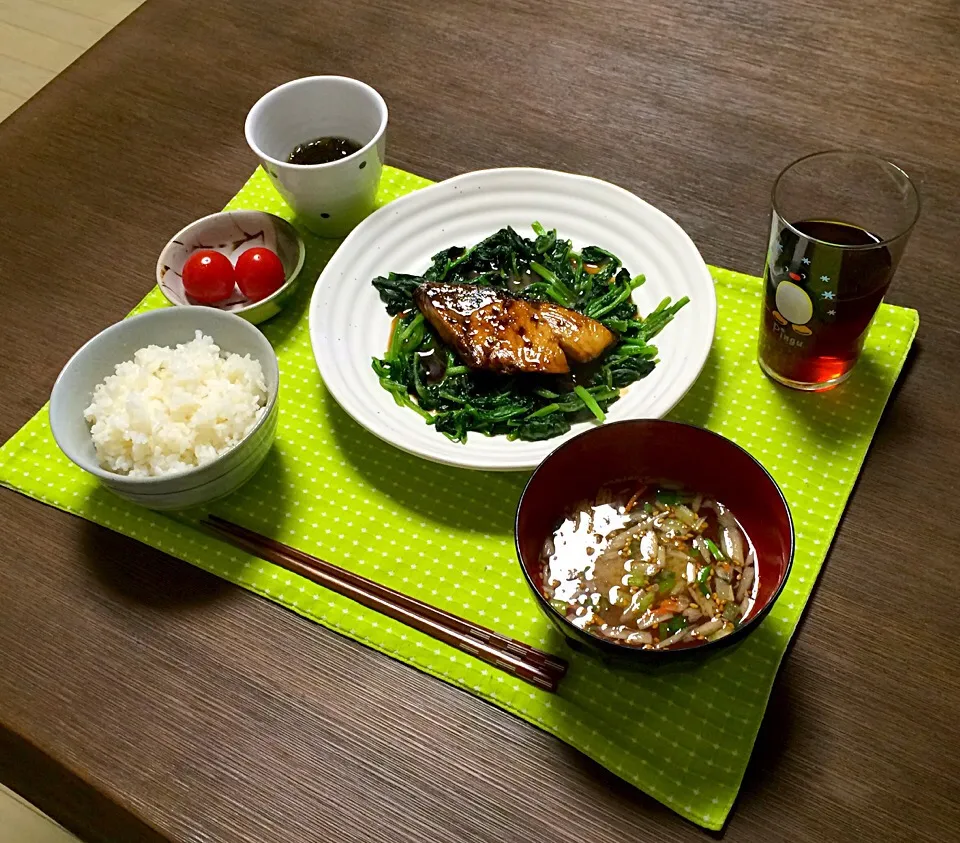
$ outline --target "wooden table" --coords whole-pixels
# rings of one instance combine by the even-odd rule
[[[87,338],[124,315],[152,284],[155,256],[181,224],[222,207],[255,166],[241,133],[245,112],[260,94],[282,81],[316,72],[360,76],[382,91],[391,109],[388,161],[436,180],[485,166],[534,165],[585,173],[625,185],[677,218],[711,263],[756,273],[762,268],[772,179],[788,161],[819,148],[857,145],[899,161],[918,180],[926,207],[889,298],[923,314],[917,348],[884,419],[802,627],[780,675],[727,835],[747,841],[946,840],[960,827],[956,617],[960,459],[956,240],[960,222],[960,103],[956,63],[960,42],[952,5],[939,0],[827,3],[822,0],[641,3],[633,0],[370,2],[183,2],[152,0],[0,127],[3,180],[3,351],[0,437],[7,438],[44,402],[62,362]],[[0,778],[90,842],[98,841],[671,841],[704,839],[703,833],[556,740],[482,702],[192,568],[77,519],[5,491],[0,497]],[[908,605],[904,626],[889,631],[890,613],[901,598]]]

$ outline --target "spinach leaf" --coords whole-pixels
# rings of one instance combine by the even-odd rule
[[[381,276],[374,279],[372,283],[379,293],[389,315],[395,316],[414,307],[413,294],[416,289],[425,279],[420,276],[394,273],[390,272],[388,276]]]

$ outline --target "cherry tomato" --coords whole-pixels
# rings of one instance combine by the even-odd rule
[[[235,271],[230,259],[223,254],[213,250],[204,249],[193,252],[185,262],[182,272],[183,287],[187,295],[195,301],[204,304],[212,304],[224,301],[233,294],[235,283]]]
[[[235,268],[238,286],[243,294],[252,301],[262,300],[278,290],[284,284],[285,276],[283,265],[276,253],[267,248],[257,247],[243,252],[237,260]]]

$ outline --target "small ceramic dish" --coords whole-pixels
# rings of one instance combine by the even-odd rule
[[[624,664],[640,665],[675,660],[713,652],[743,639],[757,628],[783,590],[791,568],[794,551],[794,529],[788,505],[778,485],[760,463],[732,441],[704,429],[680,423],[661,420],[634,420],[602,425],[564,443],[541,463],[530,479],[521,497],[515,525],[516,545],[522,571],[542,610],[574,646]],[[754,602],[735,631],[718,640],[660,650],[639,648],[596,636],[577,627],[551,605],[541,588],[543,575],[542,548],[562,520],[582,501],[595,499],[601,489],[623,480],[635,481],[642,478],[672,483],[717,499],[730,508],[756,549],[758,587]]]
[[[117,495],[147,508],[159,510],[179,509],[206,504],[237,489],[257,471],[272,446],[279,416],[279,372],[277,358],[270,343],[259,330],[245,320],[213,308],[187,307],[155,310],[122,321],[102,331],[78,350],[63,368],[53,388],[49,409],[50,424],[56,442],[67,457]],[[249,433],[235,447],[204,465],[179,472],[151,477],[134,477],[118,474],[101,467],[84,413],[91,402],[95,386],[114,373],[117,363],[133,359],[136,350],[150,345],[169,346],[192,341],[197,330],[212,337],[223,352],[250,356],[261,363],[267,388],[266,410]]]
[[[302,238],[293,225],[278,216],[263,211],[241,210],[216,213],[202,218],[185,227],[169,241],[160,254],[156,269],[157,284],[168,301],[177,306],[198,305],[185,294],[182,281],[182,269],[190,254],[199,249],[211,249],[227,255],[234,264],[241,253],[254,247],[267,247],[278,255],[284,268],[285,280],[283,286],[268,297],[256,302],[249,301],[236,287],[233,295],[224,302],[207,306],[219,310],[231,312],[256,325],[277,314],[293,291],[305,259],[305,246]]]

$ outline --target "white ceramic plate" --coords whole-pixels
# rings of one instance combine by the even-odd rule
[[[396,200],[368,217],[345,240],[321,274],[310,304],[309,325],[312,345],[320,373],[328,389],[349,415],[375,435],[399,448],[429,460],[467,468],[491,470],[531,469],[565,440],[588,428],[593,422],[578,423],[568,435],[540,442],[523,442],[471,433],[466,445],[450,441],[408,408],[399,407],[371,370],[371,358],[384,356],[392,323],[371,280],[390,271],[422,274],[434,254],[453,245],[470,246],[508,224],[524,236],[533,236],[529,225],[535,220],[572,242],[575,249],[594,244],[617,254],[631,274],[645,273],[647,280],[633,295],[642,315],[652,310],[666,296],[692,300],[656,338],[660,361],[652,374],[628,387],[607,413],[608,420],[663,417],[685,394],[702,370],[713,340],[717,308],[713,281],[695,245],[675,221],[628,191],[597,179],[539,169],[512,168],[473,172],[439,183]]]

